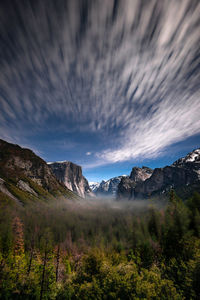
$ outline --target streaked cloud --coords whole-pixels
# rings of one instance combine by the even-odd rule
[[[51,129],[56,136],[57,132],[71,133],[75,132],[86,133],[93,133],[99,136],[102,141],[100,149],[84,153],[92,158],[91,165],[110,163],[138,158],[155,157],[170,145],[200,132],[200,2],[195,0],[170,1],[166,0],[151,0],[147,1],[135,0],[61,1],[43,1],[9,1],[0,8],[0,64],[1,68],[0,81],[0,101],[1,105],[0,122],[0,137],[7,139],[23,140],[28,143],[32,136]],[[67,142],[67,148],[77,143],[73,140]]]

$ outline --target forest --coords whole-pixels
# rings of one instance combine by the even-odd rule
[[[161,206],[149,200],[140,203],[132,201],[128,204],[120,205],[116,202],[109,205],[99,203],[90,206],[61,200],[28,204],[22,208],[12,207],[5,195],[0,204],[0,299],[88,299],[200,299],[200,195],[196,193],[184,202],[172,190],[169,195],[169,200]]]

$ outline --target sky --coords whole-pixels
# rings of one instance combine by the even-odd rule
[[[123,174],[130,174],[131,167],[146,165],[153,168],[167,165],[196,148],[200,146],[200,0],[89,0],[32,0],[0,0],[0,138],[32,149],[47,162],[69,160],[82,166],[84,174],[89,181],[99,181]]]

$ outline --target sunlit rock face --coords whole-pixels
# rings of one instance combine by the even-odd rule
[[[171,188],[176,190],[182,197],[189,196],[191,191],[195,190],[200,191],[200,149],[196,149],[190,153],[174,162],[171,166],[167,166],[163,168],[157,168],[154,170],[144,167],[142,168],[134,167],[131,172],[130,177],[122,179],[118,186],[117,197],[119,199],[129,199],[147,198],[151,196],[158,195],[167,195]]]
[[[68,161],[63,161],[65,162],[60,162],[48,163],[52,170],[58,180],[64,183],[67,188],[76,193],[81,197],[92,196],[92,192],[89,186],[89,184],[87,180],[83,175],[81,166],[79,166],[73,163]]]

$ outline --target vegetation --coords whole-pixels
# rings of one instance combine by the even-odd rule
[[[169,199],[169,203],[162,209],[146,203],[146,209],[135,204],[119,208],[119,203],[112,206],[107,205],[71,203],[59,200],[50,204],[42,202],[38,204],[33,203],[21,208],[12,208],[5,199],[0,211],[0,299],[156,299],[200,299],[200,195],[196,193],[184,203],[172,190]]]

